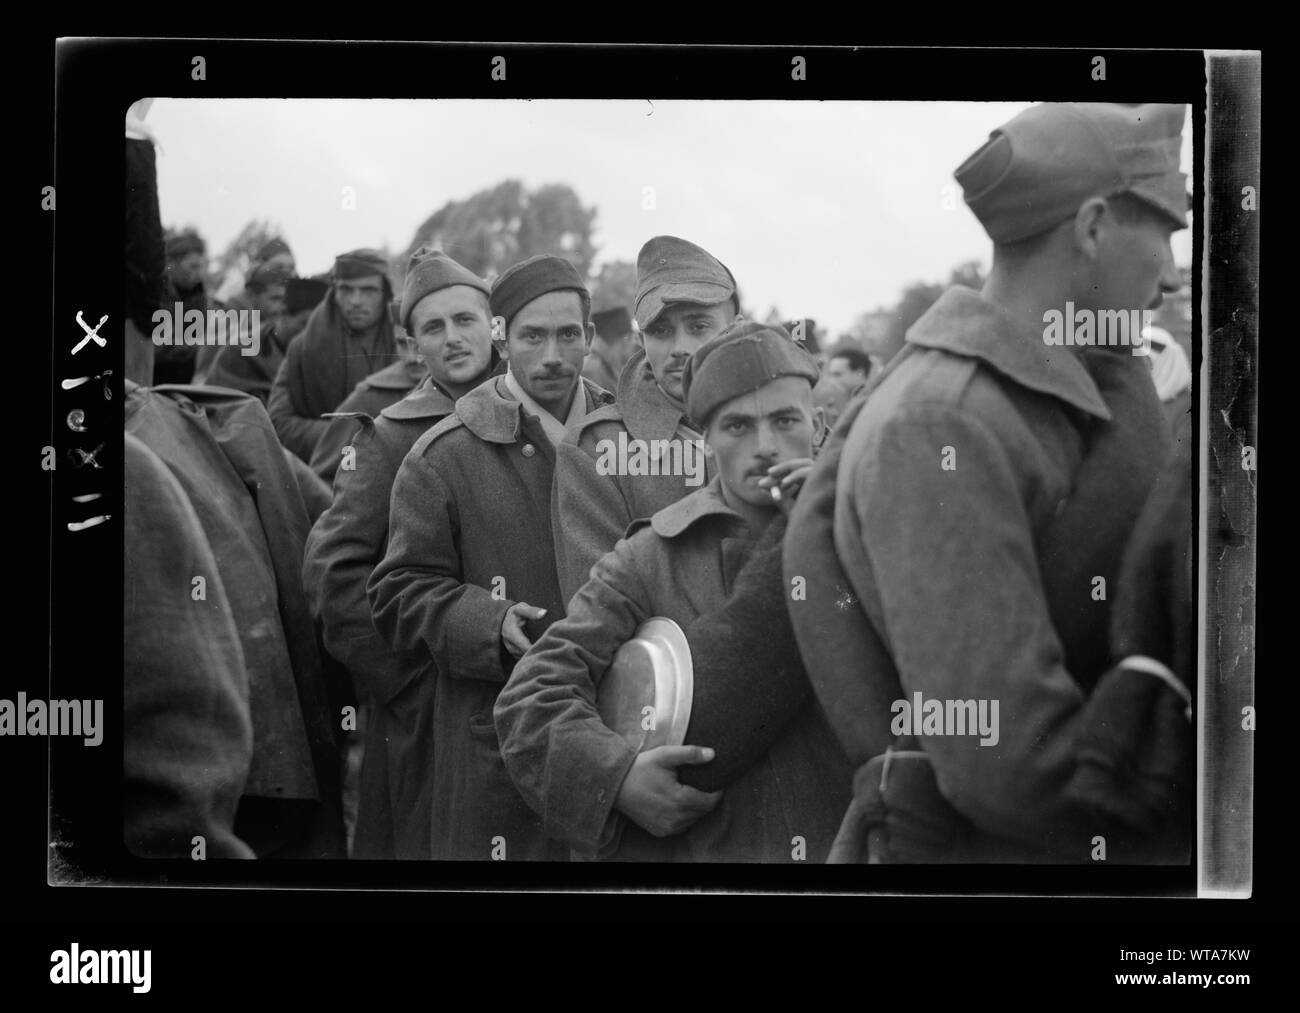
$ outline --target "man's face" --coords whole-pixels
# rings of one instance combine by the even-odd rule
[[[525,305],[510,321],[504,350],[512,374],[527,393],[544,408],[561,418],[579,379],[584,359],[594,335],[594,326],[583,324],[580,296],[574,291],[547,292]]]
[[[720,479],[731,496],[757,507],[777,509],[768,490],[758,485],[771,466],[788,460],[811,457],[817,425],[814,416],[811,384],[803,377],[783,376],[775,379],[756,391],[730,400],[715,410],[704,435],[707,445],[714,454]]]
[[[382,275],[375,275],[336,280],[334,284],[334,297],[338,307],[353,330],[364,330],[377,323],[384,308],[384,288]]]
[[[478,290],[466,285],[455,285],[431,293],[420,300],[412,309],[408,323],[410,336],[434,379],[445,386],[463,386],[477,379],[488,367],[491,355],[491,328],[486,296]]]
[[[282,283],[268,284],[261,292],[250,293],[252,308],[259,311],[264,324],[281,317],[285,311],[286,303],[286,286]]]
[[[825,374],[843,384],[849,389],[855,391],[866,382],[867,376],[859,369],[855,369],[848,358],[839,356],[831,357]]]
[[[685,303],[668,304],[642,333],[647,360],[660,387],[671,397],[679,401],[685,400],[682,382],[684,368],[691,355],[706,341],[723,331],[736,317],[731,300],[708,306]]]
[[[205,262],[205,255],[197,251],[192,251],[179,258],[171,261],[171,271],[174,282],[179,288],[186,289],[192,288],[200,282]]]
[[[1165,295],[1178,291],[1181,286],[1181,277],[1174,263],[1170,239],[1177,226],[1153,210],[1143,209],[1128,221],[1108,214],[1098,237],[1098,251],[1093,296],[1095,310],[1141,310],[1158,308]]]

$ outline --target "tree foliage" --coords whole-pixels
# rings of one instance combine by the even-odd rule
[[[583,205],[576,192],[566,184],[546,184],[531,192],[519,180],[506,180],[464,200],[448,202],[416,228],[415,235],[401,257],[401,271],[416,248],[425,244],[438,248],[475,273],[490,279],[518,261],[539,254],[559,255],[571,261],[584,278],[588,276],[596,251],[590,237],[597,210]]]

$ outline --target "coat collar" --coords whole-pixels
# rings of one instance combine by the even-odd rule
[[[617,389],[616,402],[630,436],[646,441],[668,440],[674,436],[678,427],[685,419],[684,410],[669,398],[659,386],[645,356],[644,348],[638,348],[626,364],[620,375]]]
[[[481,440],[492,443],[510,444],[518,440],[521,423],[522,405],[508,395],[503,375],[490,378],[455,402],[455,413],[465,427]],[[588,413],[613,401],[613,396],[584,378],[580,378]]]
[[[708,484],[655,513],[649,522],[657,534],[665,538],[675,538],[706,517],[721,515],[732,518],[744,524],[744,520],[724,502],[721,492],[721,479],[716,475]]]
[[[1080,356],[1068,348],[1045,345],[1041,334],[1026,326],[974,291],[961,286],[954,286],[943,293],[931,307],[907,332],[906,341],[911,344],[977,359],[1023,387],[1055,397],[1093,416],[1109,421],[1111,413]]]
[[[422,360],[415,358],[404,358],[390,364],[365,379],[362,384],[372,389],[389,390],[410,390],[418,384],[428,375],[428,371]]]
[[[396,420],[405,420],[445,416],[452,412],[455,405],[453,400],[433,382],[432,378],[426,374],[424,380],[404,398],[384,408],[380,413],[383,417]]]
[[[455,407],[455,400],[442,386],[437,383],[424,367],[422,373],[424,379],[404,398],[382,410],[380,414],[390,419],[403,420],[445,416],[451,414]],[[504,363],[494,348],[491,354],[488,377],[495,377],[504,371]]]

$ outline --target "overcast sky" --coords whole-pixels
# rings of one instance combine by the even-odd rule
[[[304,275],[326,270],[337,253],[360,246],[406,247],[419,223],[449,200],[461,199],[510,177],[530,186],[567,182],[586,205],[597,206],[595,269],[607,260],[634,260],[643,241],[656,234],[675,234],[704,246],[733,270],[747,305],[763,315],[775,304],[786,319],[810,315],[836,337],[859,313],[895,302],[903,286],[914,281],[941,281],[963,260],[989,261],[989,242],[956,191],[952,172],[993,130],[1030,103],[543,100],[158,100],[147,115],[163,148],[157,163],[163,225],[197,227],[215,255],[253,218],[268,218],[282,229]],[[1176,233],[1174,251],[1181,265],[1191,261],[1191,233]],[[356,210],[342,209],[343,187],[356,187]],[[1185,128],[1183,170],[1190,171],[1191,139]],[[645,187],[654,187],[655,210],[642,209]]]

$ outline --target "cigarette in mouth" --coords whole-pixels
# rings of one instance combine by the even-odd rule
[[[769,489],[769,492],[775,503],[780,503],[782,499],[782,496],[779,488],[774,486]]]

